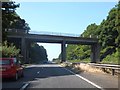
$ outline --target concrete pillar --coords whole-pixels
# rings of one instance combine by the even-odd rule
[[[92,63],[96,63],[100,62],[100,45],[98,44],[95,44],[91,45],[91,61]]]
[[[65,62],[66,60],[66,44],[64,40],[61,45],[61,58],[62,62]]]
[[[27,41],[27,46],[26,44],[27,49],[26,47],[27,51],[26,49],[27,56],[26,57],[28,63],[30,63],[30,52],[31,44],[32,42],[28,40]]]
[[[99,43],[98,42],[96,49],[96,53],[97,51],[96,56],[96,60],[99,64],[100,60],[100,53],[101,47]]]
[[[26,43],[25,38],[22,38],[21,41],[21,55],[24,57],[22,58],[25,63],[26,61]]]
[[[29,55],[30,43],[29,41],[26,41],[26,63],[29,63]]]

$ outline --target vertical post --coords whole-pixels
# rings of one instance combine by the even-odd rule
[[[100,46],[97,42],[97,44],[93,44],[91,47],[91,62],[94,63],[99,63],[100,61]]]
[[[26,48],[26,53],[25,51],[26,55],[26,59],[25,57],[26,61],[25,59],[26,63],[30,63],[28,61],[29,56],[28,53],[29,55],[28,46],[29,48],[28,43],[28,41],[26,41],[26,45],[24,45],[28,47],[24,47]]]
[[[100,48],[101,48],[99,43],[97,43],[96,46],[96,62],[99,63],[100,61]]]
[[[94,45],[91,45],[91,63],[96,63],[95,58],[95,52],[94,54],[95,50]]]
[[[25,38],[21,38],[21,53],[23,57],[23,61],[26,62],[26,47]]]
[[[65,62],[66,60],[66,44],[64,40],[61,45],[61,56],[62,62]]]
[[[30,45],[29,41],[26,41],[26,62],[29,63],[29,51]]]

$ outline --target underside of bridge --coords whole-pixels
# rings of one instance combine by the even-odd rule
[[[91,53],[90,58],[91,56],[91,62],[95,63],[100,61],[99,56],[100,58],[99,54],[100,56],[100,46],[98,42],[98,40],[89,38],[85,38],[71,37],[66,37],[60,36],[62,37],[58,36],[53,36],[47,35],[49,36],[43,35],[44,36],[38,35],[40,36],[36,35],[27,35],[25,36],[10,36],[9,35],[8,40],[13,41],[17,40],[18,39],[19,39],[20,45],[19,45],[21,48],[21,53],[23,57],[24,61],[29,62],[29,50],[28,48],[31,42],[35,42],[50,43],[57,43],[61,44],[61,61],[64,62],[66,61],[66,44],[74,44],[87,45],[91,45]]]

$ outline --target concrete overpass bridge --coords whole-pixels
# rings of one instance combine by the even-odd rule
[[[38,34],[27,33],[29,34],[9,34],[8,36],[8,40],[11,41],[18,40],[20,41],[21,53],[23,57],[23,58],[25,61],[29,60],[29,51],[28,46],[29,46],[31,42],[35,42],[50,43],[57,43],[61,44],[61,59],[63,62],[66,61],[66,44],[74,44],[87,45],[91,45],[91,62],[99,62],[100,46],[98,42],[98,39],[96,38],[89,38],[79,37],[75,35],[55,34],[51,33],[53,34],[43,34],[45,33],[40,34],[36,33]],[[55,54],[55,51],[54,52]]]

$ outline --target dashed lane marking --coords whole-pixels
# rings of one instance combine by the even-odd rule
[[[36,73],[39,74],[41,72],[39,71]]]
[[[23,85],[21,89],[19,90],[25,90],[30,83],[25,83],[27,84]]]

